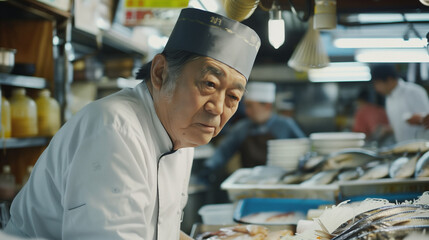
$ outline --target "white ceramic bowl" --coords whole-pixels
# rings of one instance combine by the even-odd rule
[[[320,141],[322,140],[317,140],[312,142],[312,146],[315,147],[322,148],[326,147],[327,148],[351,148],[360,147],[364,146],[365,142],[364,140],[328,140]]]
[[[310,139],[313,140],[364,140],[366,136],[365,135],[364,133],[346,132],[325,132],[321,133],[314,133],[310,134]]]

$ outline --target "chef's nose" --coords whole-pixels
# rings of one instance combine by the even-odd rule
[[[223,113],[225,102],[225,98],[224,94],[217,94],[213,96],[212,96],[205,106],[206,111],[214,115],[220,115]]]

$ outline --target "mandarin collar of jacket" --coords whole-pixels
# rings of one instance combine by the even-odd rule
[[[150,118],[153,122],[154,130],[157,134],[155,134],[157,139],[156,140],[159,145],[161,152],[156,154],[159,154],[158,158],[167,153],[172,152],[173,144],[167,132],[159,118],[155,110],[153,99],[150,93],[145,81],[143,81],[135,87],[135,90],[142,100],[142,105],[146,108],[148,113],[150,114]]]

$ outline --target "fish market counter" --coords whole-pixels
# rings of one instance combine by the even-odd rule
[[[328,200],[338,202],[346,200],[362,200],[369,197],[388,199],[390,201],[401,201],[411,199],[421,195],[425,191],[429,191],[429,178],[411,179],[388,179],[339,181],[328,184],[321,184],[315,183],[314,185],[299,183],[301,184],[286,184],[281,181],[285,177],[282,171],[267,167],[259,167],[238,169],[221,184],[221,189],[227,191],[229,198],[232,202],[247,198],[291,198]]]

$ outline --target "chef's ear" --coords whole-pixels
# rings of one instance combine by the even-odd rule
[[[156,54],[152,61],[151,70],[151,81],[154,88],[159,90],[162,86],[163,85],[163,81],[166,80],[167,76],[167,69],[168,71],[167,65],[167,61],[164,55],[160,54]]]

